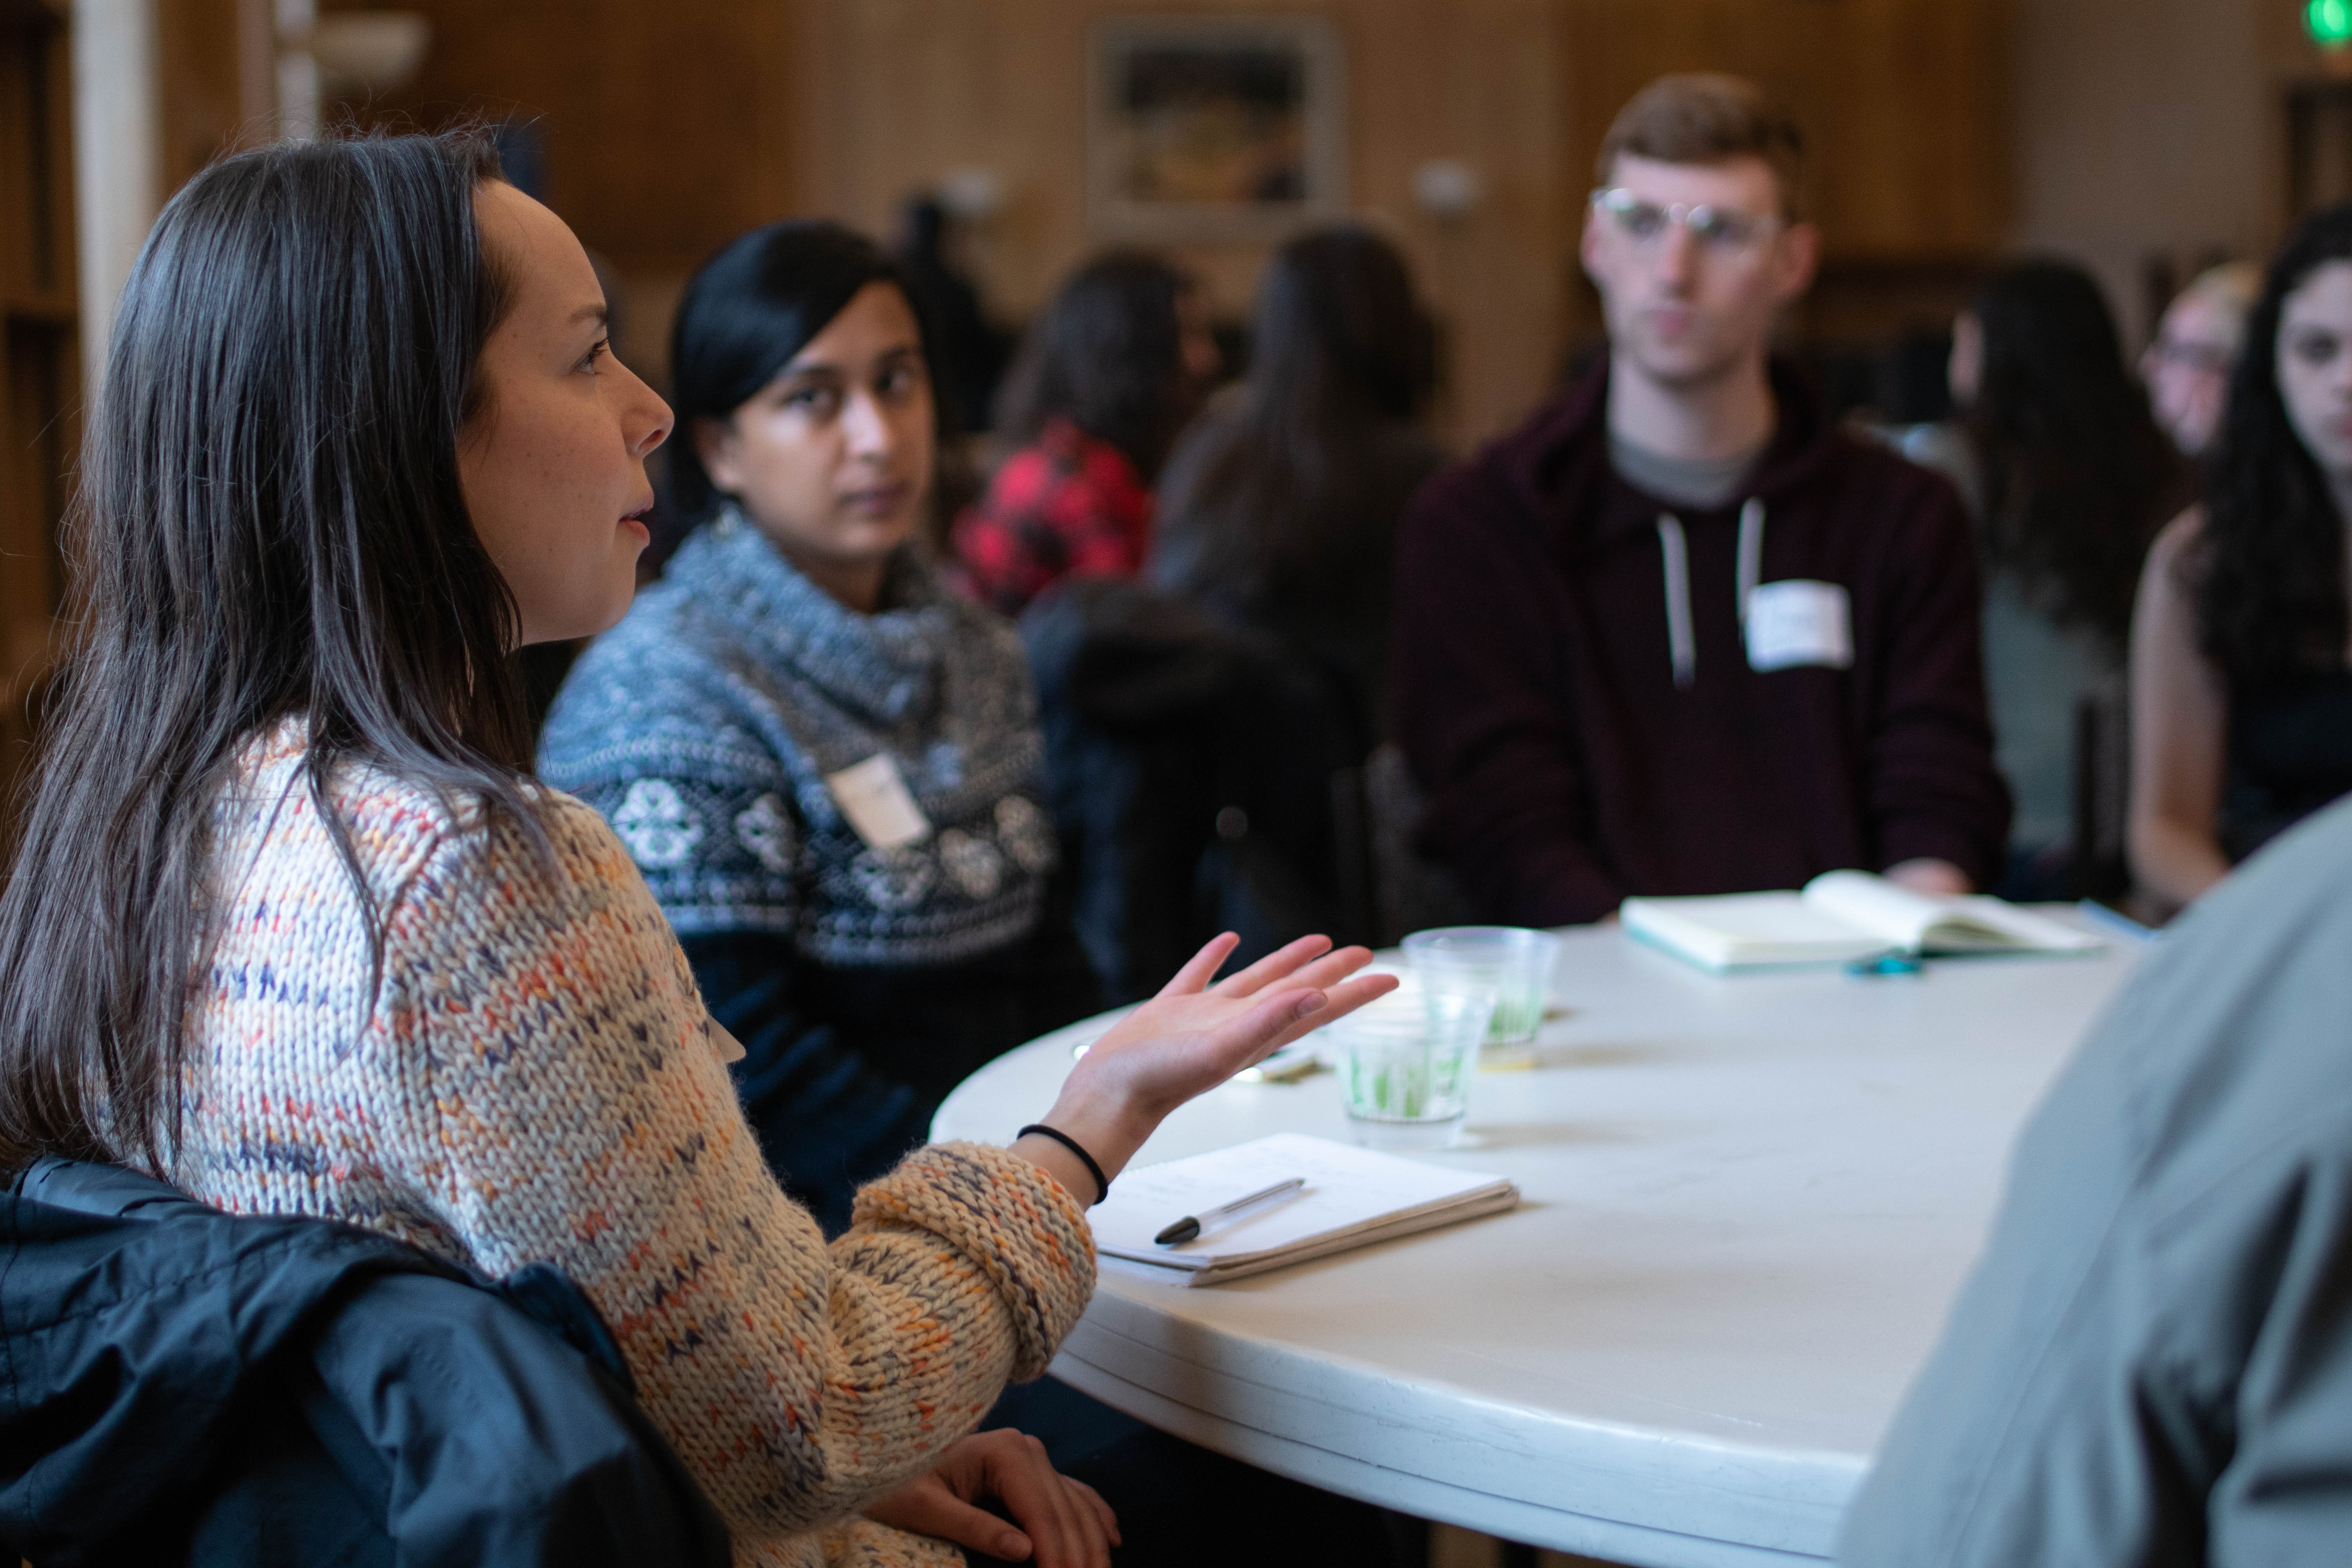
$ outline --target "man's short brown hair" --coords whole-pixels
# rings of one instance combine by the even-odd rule
[[[1620,111],[1603,139],[1595,167],[1599,183],[1608,184],[1620,153],[1671,163],[1705,164],[1751,155],[1766,162],[1777,178],[1783,216],[1793,221],[1803,216],[1803,137],[1792,115],[1752,82],[1726,74],[1696,73],[1664,76],[1645,86]]]

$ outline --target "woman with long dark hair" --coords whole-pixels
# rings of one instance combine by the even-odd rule
[[[1150,574],[1155,584],[1198,601],[1232,624],[1268,632],[1341,684],[1354,705],[1368,748],[1389,726],[1384,689],[1396,521],[1411,495],[1444,461],[1444,452],[1414,425],[1433,382],[1429,330],[1402,256],[1373,231],[1349,226],[1313,232],[1285,245],[1268,262],[1255,318],[1250,375],[1187,432],[1167,465]]]
[[[0,909],[0,1165],[52,1153],[142,1165],[230,1211],[311,1215],[378,1230],[494,1277],[541,1260],[562,1269],[603,1312],[650,1415],[730,1523],[740,1562],[936,1563],[943,1552],[876,1521],[949,1536],[992,1554],[1101,1563],[1113,1526],[1018,1440],[963,1439],[1009,1376],[1035,1376],[1084,1306],[1093,1278],[1084,1210],[1168,1110],[1380,986],[1342,978],[1364,958],[1308,942],[1211,991],[1222,942],[1081,1060],[1045,1123],[1004,1150],[957,1144],[921,1150],[860,1195],[859,1226],[833,1247],[766,1172],[684,956],[622,845],[594,811],[534,781],[510,655],[519,645],[601,632],[627,606],[651,495],[642,460],[670,429],[668,410],[608,352],[603,298],[581,246],[556,216],[502,182],[482,140],[410,137],[278,145],[214,163],[173,198],[131,270],[88,428],[74,528],[83,619]],[[1020,1528],[962,1500],[992,1489]]]
[[[1002,1051],[1102,1005],[1052,874],[1057,849],[1045,803],[1034,699],[1019,640],[997,616],[943,587],[911,541],[932,493],[942,427],[932,341],[901,271],[873,243],[832,222],[787,222],[755,230],[723,247],[688,284],[675,321],[671,364],[680,438],[668,455],[669,510],[692,530],[657,583],[573,667],[540,739],[541,776],[595,806],[626,845],[691,961],[704,999],[750,1053],[735,1070],[751,1121],[780,1178],[832,1234],[847,1228],[856,1192],[919,1142],[946,1092]],[[896,817],[853,793],[862,780],[889,795]]]
[[[2184,472],[2125,359],[2119,334],[2095,280],[2073,263],[2039,258],[2007,266],[1991,278],[1955,324],[1951,372],[1961,459],[1955,476],[1976,511],[1985,576],[1984,648],[1997,759],[2017,801],[2005,892],[2021,897],[2058,897],[2068,884],[2077,705],[2084,694],[2116,679],[2122,668],[2138,572],[2156,530],[2186,501]]]
[[[2175,905],[2193,900],[2278,831],[2352,789],[2352,612],[2347,612],[2346,530],[2352,521],[2352,203],[2325,209],[2304,220],[2270,265],[2233,375],[2207,484],[2207,500],[2168,525],[2149,553],[2132,635],[2133,789],[2128,848],[2137,878],[2148,891]]]
[[[1141,566],[1151,538],[1154,487],[1175,437],[1194,413],[1219,360],[1194,284],[1178,269],[1143,252],[1114,251],[1086,264],[1064,284],[1029,329],[1000,393],[997,430],[1011,447],[982,496],[953,525],[953,548],[966,584],[975,596],[1005,615],[1018,615],[1041,591],[1066,575],[1132,576]]]

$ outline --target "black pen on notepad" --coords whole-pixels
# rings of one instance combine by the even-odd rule
[[[1205,1222],[1220,1218],[1305,1186],[1306,1177],[1292,1178],[1193,1215],[1184,1216],[1163,1229],[1154,1237],[1155,1245],[1175,1246],[1195,1239],[1202,1232]]]

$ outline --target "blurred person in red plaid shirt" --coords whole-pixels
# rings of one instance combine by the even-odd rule
[[[1197,290],[1187,276],[1149,254],[1119,250],[1089,262],[1067,281],[1031,328],[1003,392],[999,426],[1014,446],[981,500],[962,512],[953,529],[954,552],[971,594],[1005,615],[1018,615],[1041,591],[1066,575],[1134,575],[1148,553],[1153,510],[1152,486],[1178,432],[1197,410],[1220,361]]]

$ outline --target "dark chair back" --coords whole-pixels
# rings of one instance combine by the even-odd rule
[[[1473,905],[1448,871],[1418,850],[1415,839],[1425,803],[1401,748],[1391,742],[1373,751],[1361,771],[1373,933],[1377,946],[1393,946],[1412,931],[1473,921]]]
[[[1242,965],[1302,934],[1323,931],[1344,942],[1373,936],[1372,879],[1361,769],[1368,750],[1354,697],[1325,671],[1266,637],[1223,626],[1192,603],[1127,581],[1079,579],[1055,585],[1023,616],[1022,627],[1038,684],[1050,797],[1076,890],[1073,901],[1080,939],[1115,1003],[1149,996],[1210,936],[1232,929],[1244,938],[1233,962]]]
[[[2125,847],[2129,795],[2130,748],[2127,692],[2123,679],[2117,678],[2100,682],[2078,698],[2075,710],[2073,768],[2072,850],[2069,866],[2069,891],[2072,897],[2113,900],[2127,894],[2131,882]]]

